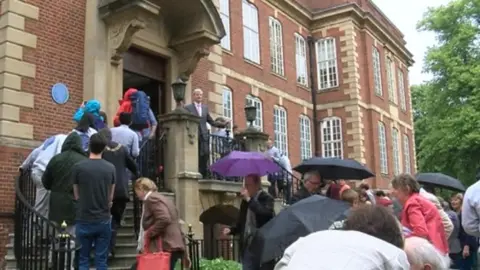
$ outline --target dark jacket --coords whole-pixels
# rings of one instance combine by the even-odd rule
[[[77,163],[88,158],[83,150],[80,136],[76,133],[72,132],[63,143],[61,153],[53,157],[48,164],[42,178],[43,185],[46,189],[51,191],[49,214],[49,219],[59,224],[60,224],[64,221],[69,225],[73,225],[75,220],[75,202],[73,192],[73,180],[71,176],[71,168]]]
[[[462,250],[463,250],[463,247],[468,245],[470,249],[470,253],[473,254],[478,250],[478,238],[475,237],[467,234],[464,229],[463,226],[460,226],[460,230],[459,231],[458,236]],[[462,213],[458,214],[459,222],[459,224],[462,224],[462,218],[461,214]]]
[[[110,142],[103,153],[102,156],[103,159],[113,164],[116,170],[116,181],[114,195],[114,200],[122,200],[129,201],[129,190],[128,185],[130,178],[130,174],[125,170],[127,169],[131,171],[135,178],[138,174],[138,170],[137,166],[131,157],[130,158],[129,151],[123,146],[115,142]]]
[[[208,155],[210,151],[209,148],[209,132],[207,127],[207,123],[214,127],[222,128],[223,127],[213,120],[209,113],[208,106],[202,103],[202,115],[199,115],[196,107],[194,103],[192,103],[185,106],[184,108],[191,113],[195,115],[200,117],[199,128],[198,126],[199,142],[199,147],[200,155]]]
[[[292,197],[290,203],[292,205],[297,202],[303,199],[310,197],[312,195],[303,185]]]
[[[257,198],[252,197],[249,202],[242,200],[240,207],[239,217],[235,226],[230,228],[230,235],[237,235],[242,237],[244,232],[246,223],[247,215],[247,210],[250,209],[255,215],[257,229],[260,228],[269,221],[275,216],[274,207],[274,200],[272,196],[268,193],[262,190],[260,190]],[[240,244],[240,250],[242,254],[245,248],[243,239],[241,239]]]

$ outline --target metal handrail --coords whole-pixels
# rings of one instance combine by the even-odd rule
[[[24,177],[30,177],[31,170],[23,170],[15,179],[15,192],[16,196],[15,201],[14,248],[14,253],[16,260],[20,265],[20,269],[31,270],[41,270],[51,268],[50,262],[55,267],[59,269],[69,268],[70,266],[74,265],[79,261],[73,260],[72,252],[77,252],[82,246],[75,244],[75,248],[70,248],[71,240],[75,240],[75,236],[66,231],[66,224],[58,224],[45,217],[33,207],[23,193],[22,185],[22,181],[25,181]],[[48,258],[52,255],[47,255],[53,251],[52,262],[42,260],[41,258]],[[31,252],[40,252],[40,258],[32,257]],[[43,237],[47,242],[46,250],[41,242]],[[25,244],[29,245],[31,243],[35,245],[32,247],[25,247]],[[24,243],[25,239],[30,239],[30,242]],[[41,225],[37,229],[37,223]]]

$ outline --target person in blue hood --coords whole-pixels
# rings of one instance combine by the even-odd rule
[[[73,117],[73,120],[78,123],[79,123],[85,113],[89,113],[93,115],[94,116],[95,130],[99,130],[106,127],[105,124],[103,117],[101,114],[101,105],[99,101],[94,99],[88,101],[83,103],[80,107],[75,113]]]

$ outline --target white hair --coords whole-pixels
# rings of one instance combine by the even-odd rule
[[[193,92],[194,94],[198,92],[199,93],[203,94],[203,90],[199,88],[197,88],[193,90]]]
[[[424,266],[427,264],[431,265],[432,270],[442,270],[450,268],[450,260],[448,256],[444,256],[429,242],[426,239],[418,237],[410,237],[405,240],[405,251],[407,255],[409,261],[412,266]]]

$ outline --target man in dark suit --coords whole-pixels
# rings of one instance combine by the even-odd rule
[[[193,103],[185,106],[185,109],[195,115],[199,116],[200,120],[198,132],[198,137],[199,141],[198,145],[199,149],[199,171],[203,177],[206,177],[208,169],[209,154],[209,131],[207,127],[207,122],[212,126],[219,128],[225,128],[225,126],[229,121],[222,123],[215,122],[209,113],[208,106],[202,103],[203,99],[203,91],[197,88],[193,92]]]
[[[261,268],[257,258],[247,250],[257,230],[273,218],[275,214],[274,209],[274,199],[269,193],[262,190],[260,177],[256,175],[250,175],[245,178],[245,187],[241,190],[241,195],[243,198],[240,208],[240,213],[236,225],[233,227],[224,229],[223,234],[228,235],[236,235],[240,236],[240,249],[243,269],[254,270],[268,269],[271,265],[261,265],[267,268]]]

